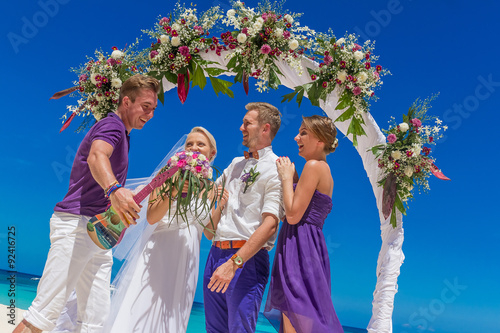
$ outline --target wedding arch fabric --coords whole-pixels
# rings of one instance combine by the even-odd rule
[[[402,216],[397,210],[397,227],[393,228],[390,222],[390,218],[384,219],[382,212],[382,200],[383,188],[378,186],[380,172],[377,161],[368,149],[376,145],[385,143],[386,139],[373,117],[368,113],[363,113],[365,135],[358,137],[358,145],[356,149],[360,156],[374,193],[379,214],[382,244],[378,257],[376,273],[377,280],[372,303],[372,316],[367,328],[369,333],[392,333],[392,315],[395,295],[397,291],[397,281],[400,271],[400,267],[404,260],[404,255],[402,251],[402,246],[404,238],[404,231],[402,227]],[[311,60],[302,58],[303,73],[301,76],[284,61],[274,62],[284,76],[280,76],[281,84],[293,90],[297,86],[311,82],[306,68],[317,68],[319,64]],[[341,91],[336,89],[328,97],[326,102],[320,101],[320,107],[333,121],[346,110],[336,110]],[[206,53],[201,55],[204,60],[218,62],[224,69],[230,59],[229,54],[234,51],[223,51],[219,57],[213,52]],[[345,135],[350,121],[335,122],[337,129]],[[177,86],[163,78],[163,86],[165,92]],[[235,75],[235,73],[227,72],[223,75]],[[352,141],[352,135],[348,134],[348,139]]]

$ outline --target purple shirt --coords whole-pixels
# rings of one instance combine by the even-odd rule
[[[113,152],[110,157],[110,161],[113,173],[120,184],[124,185],[128,169],[129,136],[121,119],[114,113],[110,113],[107,117],[97,122],[88,132],[81,143],[76,154],[73,164],[70,177],[69,189],[66,195],[62,201],[56,204],[54,211],[71,213],[78,215],[93,216],[97,214],[102,213],[106,210],[109,200],[104,196],[104,192],[100,185],[95,181],[90,171],[87,160],[93,140],[102,140],[110,144],[113,148]]]

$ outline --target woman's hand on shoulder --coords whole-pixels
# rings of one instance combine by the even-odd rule
[[[279,175],[282,181],[288,181],[293,180],[293,177],[295,173],[295,167],[294,163],[292,163],[288,157],[281,157],[277,159],[276,164],[278,172]]]

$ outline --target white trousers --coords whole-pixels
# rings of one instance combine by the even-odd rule
[[[89,217],[59,212],[55,212],[52,216],[50,222],[50,235],[51,245],[43,273],[37,289],[37,296],[23,317],[35,327],[47,331],[52,330],[72,291],[76,290],[78,304],[77,327],[75,332],[94,333],[100,332],[109,312],[110,300],[110,282],[112,262],[112,254],[110,250],[102,250],[92,242],[86,231],[86,227]]]

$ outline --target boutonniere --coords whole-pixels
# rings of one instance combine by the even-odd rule
[[[248,188],[255,182],[257,177],[260,173],[255,170],[256,168],[256,166],[255,166],[252,168],[247,172],[245,170],[245,172],[241,177],[240,179],[245,183],[245,186],[243,192],[245,193]]]

